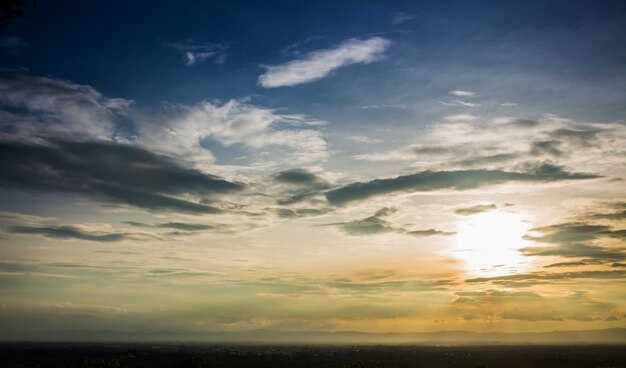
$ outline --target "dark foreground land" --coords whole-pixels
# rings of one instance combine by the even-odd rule
[[[68,367],[118,368],[127,367],[217,368],[238,367],[245,368],[320,367],[348,367],[352,368],[381,367],[389,368],[418,367],[436,368],[441,367],[505,367],[509,368],[522,367],[544,368],[569,367],[626,367],[626,346],[457,346],[453,347],[419,346],[364,346],[266,345],[219,345],[129,344],[5,343],[0,345],[0,367]]]

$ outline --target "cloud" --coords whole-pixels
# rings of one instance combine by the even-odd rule
[[[460,215],[466,216],[476,214],[493,210],[494,210],[498,207],[494,204],[490,204],[488,205],[478,205],[466,208],[460,208],[455,210],[454,213]]]
[[[396,226],[383,218],[386,217],[398,211],[394,208],[385,207],[377,211],[374,215],[363,219],[347,222],[328,224],[330,225],[337,226],[347,234],[359,236],[373,235],[390,232],[400,233],[418,237],[425,236],[436,236],[434,235],[445,236],[454,235],[454,232],[447,232],[434,229],[418,230],[409,230],[408,225],[400,226]]]
[[[94,190],[89,194],[103,195],[105,200],[108,199],[128,205],[152,211],[166,211],[179,212],[193,214],[214,214],[221,213],[224,211],[217,207],[193,202],[156,193],[147,192],[140,189],[132,189],[110,184],[93,184],[90,189]]]
[[[8,228],[8,232],[15,234],[26,234],[39,235],[50,238],[61,239],[74,239],[101,242],[115,242],[127,239],[128,234],[124,233],[97,233],[86,231],[78,227],[72,226],[13,226]]]
[[[372,235],[387,232],[395,232],[399,230],[383,218],[384,217],[397,211],[397,209],[389,208],[382,208],[372,216],[359,220],[334,224],[334,225],[338,226],[346,233],[350,235]]]
[[[31,45],[29,43],[18,37],[14,36],[4,36],[0,38],[0,49],[2,49],[6,52],[10,54],[16,55],[22,52],[26,48]]]
[[[271,161],[274,157],[299,163],[325,160],[329,157],[328,146],[322,133],[311,128],[321,126],[327,123],[298,114],[279,113],[274,110],[255,106],[244,101],[212,102],[202,102],[195,105],[169,105],[151,111],[143,110],[135,106],[129,100],[105,97],[90,86],[76,84],[65,80],[11,73],[0,73],[0,140],[34,143],[41,143],[52,140],[75,141],[111,141],[131,143],[152,151],[183,159],[198,168],[208,169],[216,159],[208,148],[210,142],[218,142],[226,148],[239,144],[252,151],[262,150],[266,154],[262,158],[255,152],[249,157],[255,157],[269,165],[283,163]]]
[[[0,211],[0,220],[1,222],[22,224],[27,223],[32,223],[43,222],[47,221],[54,220],[54,217],[44,217],[19,213],[8,211]]]
[[[460,146],[448,146],[426,145],[412,145],[398,149],[380,153],[362,154],[352,156],[353,159],[376,162],[393,161],[412,161],[425,156],[449,156],[459,154],[463,152],[464,148]]]
[[[471,97],[475,95],[475,92],[462,90],[453,90],[449,92],[449,94],[460,97]]]
[[[11,110],[0,112],[0,139],[7,140],[22,140],[29,141],[41,137],[61,137],[67,139],[110,139],[114,136],[120,116],[130,107],[131,101],[118,98],[106,98],[89,86],[76,84],[65,80],[25,75],[5,74],[0,74],[0,105]],[[22,108],[28,110],[28,114],[21,113]]]
[[[391,20],[392,25],[397,26],[405,23],[417,18],[417,15],[407,13],[403,12],[398,12],[393,15],[393,16]]]
[[[534,156],[549,155],[555,157],[560,157],[565,153],[558,148],[562,143],[561,141],[553,140],[547,140],[545,141],[536,141],[531,143],[531,147],[530,154]]]
[[[295,42],[285,47],[281,52],[282,54],[289,55],[300,55],[302,47],[309,44],[317,42],[325,38],[321,36],[314,35],[312,36],[308,36],[305,38]]]
[[[358,160],[362,160],[375,162],[394,161],[413,161],[426,158],[430,159],[434,157],[443,158],[447,161],[458,155],[469,155],[473,148],[467,145],[440,145],[416,144],[389,151],[380,153],[362,154],[352,156],[353,159]]]
[[[574,261],[572,262],[561,262],[555,263],[545,266],[545,268],[564,267],[571,267],[588,265],[588,263],[587,262],[579,261]]]
[[[278,200],[278,204],[284,205],[293,204],[307,200],[314,196],[318,195],[322,191],[330,188],[330,184],[322,178],[307,170],[299,168],[300,169],[291,169],[276,173],[271,178],[276,184],[281,184],[285,187],[280,189],[282,198]]]
[[[359,160],[375,162],[396,161],[411,160],[415,159],[415,154],[409,150],[405,149],[395,150],[381,153],[375,153],[359,154],[351,157],[355,160]]]
[[[173,222],[161,223],[153,225],[131,221],[126,222],[126,224],[137,227],[161,228],[170,229],[189,231],[197,231],[210,230],[215,228],[215,225],[193,223]]]
[[[358,143],[366,143],[370,144],[383,142],[382,141],[382,140],[365,136],[359,136],[351,136],[347,138],[349,140]]]
[[[402,292],[400,293],[412,292],[437,291],[447,290],[446,286],[450,283],[448,280],[400,280],[396,281],[368,282],[341,281],[329,282],[323,285],[329,288],[336,289],[341,292],[356,295],[364,295],[368,294],[379,295],[382,293]]]
[[[457,114],[453,115],[445,116],[444,119],[449,121],[456,122],[464,122],[476,120],[478,117],[474,115],[470,114]]]
[[[37,269],[32,264],[19,262],[12,262],[0,261],[0,272],[7,273],[27,273],[32,272]]]
[[[587,261],[583,264],[597,263],[601,261],[620,261],[626,259],[626,252],[622,249],[613,250],[608,248],[583,244],[577,243],[558,246],[560,247],[528,247],[520,249],[523,255],[528,256],[556,256],[570,258],[585,258]]]
[[[460,166],[469,167],[482,166],[494,163],[499,163],[511,161],[519,157],[521,155],[514,153],[503,153],[499,154],[484,156],[477,156],[471,157],[455,162],[455,164]]]
[[[456,232],[452,232],[444,231],[433,229],[431,227],[431,229],[406,231],[406,234],[414,236],[431,236],[435,235],[446,236],[451,236],[456,234]]]
[[[543,160],[550,159],[562,166],[577,168],[584,171],[592,171],[597,170],[606,175],[613,175],[620,172],[623,159],[623,147],[626,143],[626,125],[619,123],[598,123],[580,122],[549,115],[536,119],[523,119],[511,117],[502,117],[486,119],[478,118],[473,121],[444,121],[427,128],[409,144],[384,152],[369,152],[353,156],[352,159],[372,161],[411,161],[413,167],[423,170],[463,169],[467,168],[498,169],[509,171],[518,171],[526,161]]]
[[[473,189],[489,185],[500,184],[508,182],[547,182],[567,180],[580,180],[598,178],[599,176],[591,174],[573,173],[565,171],[562,167],[549,164],[542,164],[531,168],[524,172],[514,172],[498,170],[470,170],[448,171],[424,171],[409,175],[386,179],[378,179],[366,182],[356,182],[337,189],[330,190],[325,193],[327,199],[331,204],[340,205],[355,201],[366,199],[374,196],[402,192],[422,192],[448,189],[459,190]]]
[[[217,194],[233,192],[243,188],[242,184],[228,181],[215,176],[181,166],[168,157],[158,155],[143,149],[127,145],[99,142],[59,142],[47,144],[0,143],[0,152],[3,158],[0,164],[3,174],[0,180],[0,186],[22,190],[34,190],[40,192],[67,192],[85,195],[101,200],[129,205],[156,211],[163,210],[193,213],[217,213],[222,211],[218,208],[173,197],[179,195],[213,196]]]
[[[511,319],[529,321],[559,321],[565,319],[562,308],[557,308],[550,303],[552,302],[535,292],[525,291],[513,291],[489,289],[484,291],[478,291],[456,292],[457,298],[452,305],[452,310],[457,314],[463,314],[463,319],[502,319],[506,320]]]
[[[401,109],[406,107],[406,105],[402,104],[386,104],[383,103],[379,104],[375,104],[365,105],[359,106],[359,108],[364,109],[377,109],[375,110],[382,109]]]
[[[362,154],[351,157],[356,160],[363,160],[376,162],[389,161],[408,161],[440,159],[448,163],[457,156],[471,156],[475,149],[472,145],[442,145],[416,144],[389,151],[380,153]]]
[[[549,311],[543,310],[539,311],[533,310],[533,311],[526,309],[512,308],[512,309],[504,311],[499,314],[502,319],[508,319],[530,321],[543,321],[547,320],[552,321],[562,321],[563,317],[555,311]]]
[[[278,173],[273,176],[273,179],[278,182],[296,185],[303,185],[308,186],[312,185],[317,184],[320,180],[316,175],[304,169],[292,169],[284,171]]]
[[[547,243],[564,244],[593,240],[603,236],[621,238],[626,237],[626,232],[620,230],[614,231],[610,226],[593,224],[581,222],[574,222],[572,223],[565,223],[532,229],[533,232],[543,233],[539,236],[526,236],[527,239],[535,241]]]
[[[216,141],[227,147],[239,144],[250,150],[266,149],[270,147],[287,148],[287,152],[282,151],[278,157],[293,164],[315,161],[322,161],[328,158],[328,145],[321,132],[307,128],[311,126],[318,126],[324,123],[298,114],[279,114],[275,110],[255,106],[241,101],[231,100],[222,104],[218,103],[204,102],[191,106],[175,106],[172,111],[138,120],[134,123],[139,136],[133,141],[149,148],[194,161],[200,166],[207,166],[215,161],[212,153],[203,146],[203,142]],[[168,142],[167,146],[162,145],[164,141]]]
[[[258,78],[259,84],[265,88],[272,88],[297,85],[314,81],[326,77],[334,70],[346,66],[354,64],[367,64],[381,59],[385,50],[391,45],[390,41],[380,37],[373,37],[366,39],[351,39],[340,44],[334,48],[310,52],[299,59],[280,65],[265,67],[267,71]]]
[[[201,63],[207,60],[211,60],[217,64],[221,64],[225,62],[226,56],[227,45],[223,43],[197,43],[192,40],[184,42],[172,42],[164,43],[162,47],[173,49],[182,55],[184,59],[185,65],[190,66]]]
[[[0,74],[0,126],[0,149],[3,153],[1,187],[27,191],[75,193],[111,205],[127,205],[151,211],[166,211],[199,214],[219,213],[233,210],[232,204],[219,203],[216,197],[236,192],[243,187],[240,183],[219,178],[214,173],[234,177],[238,168],[253,170],[269,170],[279,165],[325,160],[329,155],[329,147],[322,133],[309,127],[318,127],[326,123],[297,114],[278,113],[274,110],[255,106],[245,101],[203,102],[192,106],[170,105],[150,111],[131,106],[131,101],[105,97],[93,88],[58,79],[8,73]],[[247,166],[215,165],[212,148],[230,154],[227,149],[235,145],[234,150],[246,149],[251,161]],[[314,188],[292,187],[282,193],[283,201],[299,202],[315,195]],[[330,188],[320,180],[317,191]],[[219,183],[227,183],[232,190],[219,189]]]
[[[602,220],[612,220],[616,221],[621,220],[626,220],[626,202],[615,202],[609,204],[608,209],[613,212],[593,213],[584,216],[591,219]]]
[[[308,208],[298,208],[294,209],[286,208],[281,208],[276,211],[279,217],[284,218],[295,218],[317,216],[326,214],[330,211],[328,209]]]
[[[482,104],[467,102],[459,100],[451,100],[449,101],[439,101],[440,104],[447,106],[467,107],[480,107],[481,105]]]
[[[438,155],[452,153],[456,152],[458,147],[441,146],[419,145],[411,148],[412,152],[419,155]]]
[[[215,228],[217,226],[213,225],[203,224],[192,223],[172,222],[162,223],[156,225],[156,227],[188,231],[197,231],[210,230]]]
[[[487,297],[492,298],[505,299],[509,298],[518,299],[540,299],[542,298],[538,293],[530,291],[511,291],[490,289],[483,291],[463,291],[455,292],[454,294],[462,298],[474,297],[479,298]],[[462,301],[463,304],[467,301]]]
[[[561,280],[564,281],[580,279],[596,279],[600,280],[607,279],[623,279],[626,275],[626,271],[618,270],[598,270],[596,271],[588,271],[568,272],[558,273],[538,272],[517,274],[502,276],[489,277],[471,278],[464,281],[468,283],[476,283],[497,282],[501,281],[505,282],[520,281],[541,281],[546,280],[557,281]]]
[[[621,261],[626,259],[626,248],[622,247],[607,247],[593,244],[589,244],[601,239],[608,240],[617,240],[619,244],[626,239],[626,230],[616,230],[609,226],[592,224],[581,222],[576,222],[572,223],[565,223],[532,229],[533,232],[541,235],[527,235],[523,238],[537,242],[551,244],[556,244],[557,246],[542,247],[538,246],[521,248],[520,251],[524,256],[556,256],[568,258],[583,258],[584,262],[596,264],[600,263]]]
[[[572,129],[562,128],[554,131],[550,133],[551,137],[559,139],[567,139],[575,143],[580,147],[589,147],[593,146],[602,130],[596,128],[578,129],[576,130]]]
[[[152,233],[162,229],[167,232],[156,233],[160,239],[164,239],[168,240],[172,237],[185,237],[211,233],[212,234],[237,234],[257,228],[258,226],[254,224],[241,222],[235,223],[211,223],[213,224],[173,221],[161,223],[150,224],[132,221],[125,222],[125,224],[135,227],[153,229]]]

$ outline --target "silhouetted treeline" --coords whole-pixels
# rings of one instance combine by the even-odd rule
[[[481,368],[504,367],[510,368],[527,367],[558,368],[596,367],[609,368],[626,367],[626,346],[469,346],[459,347],[389,346],[302,346],[289,345],[277,346],[241,345],[194,345],[180,346],[169,344],[158,345],[138,344],[65,344],[6,343],[0,345],[0,366],[8,368],[19,367],[57,368],[162,368],[326,368],[442,368],[446,367]]]

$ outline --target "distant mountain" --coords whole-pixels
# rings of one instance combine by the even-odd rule
[[[20,333],[6,331],[0,332],[0,341],[55,341],[78,342],[189,342],[224,343],[317,344],[396,344],[441,345],[482,344],[488,345],[509,344],[626,344],[626,328],[621,328],[590,330],[536,332],[518,333],[454,331],[446,331],[415,333],[369,333],[350,331],[333,332],[311,331],[290,332],[266,330],[255,330],[235,332],[201,332],[163,331],[142,331],[126,332],[111,330],[70,330]]]

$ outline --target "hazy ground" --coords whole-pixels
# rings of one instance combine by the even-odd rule
[[[152,344],[69,344],[5,343],[0,345],[0,366],[5,367],[169,367],[324,367],[426,367],[430,368],[443,367],[537,367],[626,367],[626,346],[479,346],[435,347],[409,346],[339,346],[199,345]]]

